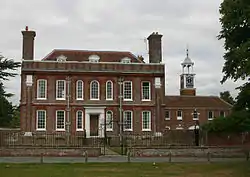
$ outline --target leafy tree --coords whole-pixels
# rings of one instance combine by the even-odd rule
[[[4,80],[9,80],[9,77],[13,77],[17,75],[17,73],[13,73],[9,71],[13,70],[11,71],[16,71],[19,66],[20,68],[21,64],[20,62],[15,62],[14,60],[5,58],[1,54],[0,56],[0,126],[6,127],[11,125],[11,123],[13,120],[13,114],[15,113],[14,110],[15,110],[11,102],[8,101],[8,98],[14,95],[10,93],[6,93],[5,89],[4,91],[4,86],[2,82]]]
[[[228,103],[232,105],[234,105],[235,102],[233,97],[231,95],[229,91],[223,91],[225,92],[220,92],[220,98],[227,102]]]
[[[225,62],[222,70],[224,74],[223,78],[221,82],[222,83],[229,79],[233,79],[235,81],[242,79],[246,83],[240,88],[240,92],[238,96],[236,105],[237,109],[246,109],[244,108],[250,109],[249,100],[246,100],[245,96],[249,95],[250,69],[250,0],[224,0],[221,4],[220,8],[220,12],[221,16],[220,20],[222,28],[218,37],[219,40],[224,39],[224,47],[226,51],[224,55]]]

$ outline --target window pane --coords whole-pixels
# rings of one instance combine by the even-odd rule
[[[57,83],[57,98],[65,98],[65,81],[63,80],[58,80]]]
[[[63,111],[57,111],[57,116],[56,114],[57,118],[56,116],[57,120],[57,123],[56,128],[59,129],[65,129],[65,112]]]
[[[113,115],[111,111],[107,111],[106,118],[106,129],[108,130],[112,130],[113,128],[113,121],[112,123],[113,119]]]
[[[150,82],[143,82],[142,85],[142,99],[145,100],[150,100]]]
[[[182,111],[178,110],[180,111],[177,111],[177,117],[182,117]]]
[[[146,111],[142,113],[142,129],[145,130],[150,130],[151,128],[151,119],[150,121],[151,117],[150,112],[148,111]]]
[[[224,111],[220,111],[220,117],[225,117],[225,112]]]
[[[77,98],[78,99],[83,99],[83,81],[77,81],[77,87],[76,85],[77,91],[76,90]]]
[[[106,99],[113,99],[113,85],[111,81],[108,81],[106,84]]]
[[[83,129],[83,112],[81,111],[77,111],[77,129]]]
[[[132,99],[132,82],[128,81],[125,81],[124,84],[124,99],[127,100],[125,99],[130,100]]]
[[[46,80],[38,80],[38,96],[36,97],[41,98],[46,98]]]
[[[91,99],[99,99],[99,85],[97,81],[92,81],[91,84]]]
[[[124,114],[124,130],[132,130],[132,112],[129,111],[125,111]]]
[[[169,119],[170,117],[170,112],[169,111],[165,111],[165,118]]]
[[[39,111],[37,111],[37,129],[46,129],[46,126],[45,128],[46,124],[46,112],[43,110]]]

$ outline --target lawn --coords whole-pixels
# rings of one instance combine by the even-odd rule
[[[181,177],[185,176],[186,177],[250,177],[250,163],[238,162],[239,163],[231,162],[229,163],[210,163],[212,164],[204,163],[157,163],[154,165],[151,163],[99,163],[77,164],[0,164],[0,176],[3,177],[165,177],[163,176]]]

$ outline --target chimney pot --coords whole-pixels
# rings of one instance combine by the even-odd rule
[[[25,30],[28,31],[28,26],[27,27],[26,25]]]

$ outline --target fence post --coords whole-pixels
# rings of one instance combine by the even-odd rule
[[[172,160],[172,154],[170,150],[169,155],[169,162],[173,161]]]
[[[86,164],[88,161],[88,154],[86,150],[84,153],[85,161]]]
[[[211,160],[211,154],[208,150],[207,155],[207,159],[209,163]]]
[[[249,161],[250,155],[250,151],[246,151],[246,161]]]
[[[127,158],[129,164],[131,161],[131,154],[129,149],[127,153]]]
[[[41,153],[40,156],[40,163],[42,164],[44,161],[43,157],[43,153]]]

